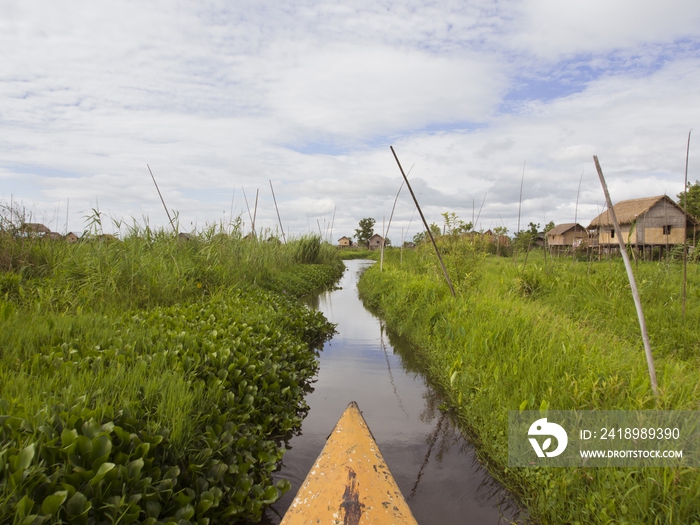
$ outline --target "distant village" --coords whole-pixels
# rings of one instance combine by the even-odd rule
[[[651,258],[655,252],[660,257],[676,246],[683,244],[686,237],[692,235],[695,246],[695,237],[700,229],[700,221],[691,215],[687,215],[679,205],[666,195],[620,201],[612,207],[619,224],[623,243],[632,247],[645,258]],[[616,237],[610,210],[606,210],[595,218],[585,227],[578,223],[563,223],[545,231],[537,232],[532,241],[534,246],[547,248],[554,254],[565,254],[575,250],[589,250],[603,254],[609,254],[619,250],[619,241]],[[493,243],[502,247],[508,246],[512,241],[511,237],[489,230],[478,234],[487,238]],[[384,240],[381,235],[375,233],[367,242],[366,247],[370,250],[381,249]],[[351,237],[343,236],[338,241],[338,247],[342,249],[358,246]],[[408,242],[403,245],[410,248],[415,246],[413,242]],[[477,232],[468,232],[464,235],[473,235]]]
[[[687,215],[679,205],[666,195],[620,201],[614,205],[614,212],[620,226],[623,243],[632,247],[645,258],[651,258],[655,252],[659,257],[678,245],[682,245],[686,236],[692,236],[694,246],[696,236],[700,228],[700,221],[691,215]],[[567,254],[574,250],[591,250],[600,254],[609,254],[619,250],[619,242],[616,237],[610,210],[606,210],[595,218],[586,226],[579,223],[562,223],[543,231],[536,232],[531,239],[532,247],[546,247],[554,254]],[[82,239],[71,231],[64,235],[52,231],[41,223],[23,223],[17,233],[21,237],[28,237],[75,243]],[[381,235],[375,233],[359,247],[352,237],[344,236],[337,240],[339,249],[364,247],[370,250],[381,249],[385,241]],[[499,247],[509,247],[514,240],[497,227],[496,231],[489,230],[482,232],[468,231],[464,235],[480,235]],[[103,234],[90,237],[96,240],[118,240],[112,234]],[[181,232],[178,239],[187,241],[192,235]],[[409,241],[403,244],[407,248],[415,247],[416,243]]]

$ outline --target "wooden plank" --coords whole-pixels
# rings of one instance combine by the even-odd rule
[[[329,437],[324,448],[311,469],[280,525],[322,524],[327,525],[397,524],[418,525],[386,464],[357,405],[353,400],[348,406]]]

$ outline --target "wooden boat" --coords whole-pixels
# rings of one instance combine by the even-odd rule
[[[326,525],[394,524],[418,525],[387,466],[357,404],[353,401],[347,407],[328,439],[283,519],[281,525],[319,524]]]

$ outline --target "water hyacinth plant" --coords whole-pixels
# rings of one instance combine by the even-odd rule
[[[305,410],[304,391],[316,368],[315,349],[333,333],[333,327],[319,314],[299,304],[295,298],[331,285],[342,272],[342,265],[328,246],[319,244],[312,264],[299,264],[297,244],[311,241],[294,239],[288,244],[244,240],[238,232],[212,228],[183,242],[172,233],[145,227],[134,228],[119,240],[92,239],[75,245],[9,236],[0,239],[0,373],[0,523],[203,523],[260,518],[263,509],[290,487],[285,480],[273,485],[271,475],[283,454],[278,440],[299,426]]]

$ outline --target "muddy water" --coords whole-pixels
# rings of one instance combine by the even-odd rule
[[[321,295],[314,304],[330,321],[337,324],[338,333],[320,352],[320,370],[312,391],[306,399],[310,409],[299,434],[289,440],[281,471],[275,475],[291,480],[292,489],[266,513],[263,523],[279,523],[341,414],[351,400],[358,403],[386,461],[419,524],[505,524],[517,520],[517,509],[503,489],[494,481],[477,461],[472,446],[463,438],[448,414],[440,410],[442,400],[437,392],[428,385],[411,356],[411,348],[398,338],[387,333],[380,320],[365,309],[358,297],[357,284],[359,276],[373,261],[346,261],[347,269],[338,289]]]

